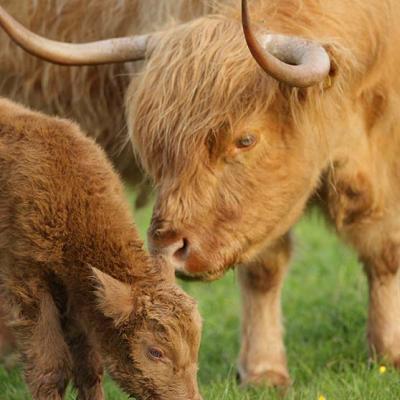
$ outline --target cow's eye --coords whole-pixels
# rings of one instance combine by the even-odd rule
[[[164,355],[161,349],[153,347],[150,347],[147,352],[148,355],[150,359],[158,361],[162,360],[164,357]]]
[[[241,137],[236,140],[235,144],[238,149],[248,149],[255,145],[257,140],[255,136],[251,134],[247,134]]]

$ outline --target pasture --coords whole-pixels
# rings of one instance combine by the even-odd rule
[[[400,398],[399,375],[389,367],[382,369],[382,364],[369,364],[365,334],[367,303],[366,280],[353,252],[341,243],[326,226],[319,215],[313,212],[302,220],[295,230],[296,244],[296,253],[285,287],[283,300],[289,367],[294,384],[284,397],[290,400],[390,400]],[[239,347],[239,326],[240,300],[234,273],[230,271],[223,280],[211,284],[191,283],[182,284],[188,292],[199,300],[201,312],[204,319],[204,330],[201,353],[200,372],[200,384],[204,400],[257,400],[282,399],[282,394],[264,389],[256,390],[240,390],[235,383],[235,365]],[[0,400],[22,400],[29,399],[18,368],[9,370],[0,365]],[[150,207],[136,213],[136,223],[144,236],[151,213]],[[106,395],[108,400],[122,400],[126,398],[111,381],[106,381]],[[74,395],[70,393],[66,398],[73,399]]]

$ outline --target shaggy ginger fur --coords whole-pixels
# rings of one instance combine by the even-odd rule
[[[399,160],[400,144],[400,77],[398,70],[400,63],[400,2],[396,0],[249,0],[250,13],[259,33],[270,32],[305,37],[324,45],[331,59],[332,69],[329,78],[314,87],[303,89],[290,88],[272,79],[257,65],[245,43],[240,18],[240,1],[234,1],[234,8],[221,8],[219,15],[203,17],[169,31],[154,50],[147,66],[134,82],[126,103],[128,122],[138,158],[157,186],[158,197],[149,234],[153,251],[167,255],[171,263],[181,275],[204,280],[217,279],[233,265],[240,266],[238,274],[243,297],[242,346],[239,363],[239,371],[243,383],[286,385],[290,383],[286,361],[281,322],[280,294],[291,251],[290,230],[300,217],[309,201],[315,196],[340,235],[356,248],[367,272],[370,290],[368,337],[372,356],[383,356],[400,368],[400,218]],[[250,137],[252,145],[241,148],[240,141]]]
[[[31,105],[47,113],[74,119],[98,141],[107,151],[125,178],[135,184],[141,181],[143,177],[136,165],[130,148],[125,146],[128,141],[124,120],[123,103],[124,95],[132,75],[140,70],[143,62],[91,67],[68,68],[50,64],[37,59],[26,53],[15,45],[4,32],[0,29],[0,94],[23,104]],[[79,43],[113,37],[125,36],[163,29],[204,14],[212,9],[207,0],[30,0],[4,0],[1,5],[20,22],[33,31],[57,40]]]
[[[197,384],[197,356],[200,338],[200,319],[194,301],[174,284],[172,274],[168,274],[161,259],[153,260],[146,254],[133,223],[129,207],[123,196],[123,187],[100,148],[69,121],[47,117],[0,98],[0,280],[3,297],[7,300],[8,310],[7,319],[15,334],[23,357],[26,381],[35,400],[61,400],[70,378],[77,388],[79,399],[100,400],[104,398],[101,384],[104,363],[111,375],[127,393],[139,399],[180,400],[200,400]]]

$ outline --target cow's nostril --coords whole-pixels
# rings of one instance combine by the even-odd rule
[[[181,247],[176,250],[173,256],[180,261],[185,261],[187,258],[189,254],[189,248],[190,250],[189,241],[185,238],[183,238]]]

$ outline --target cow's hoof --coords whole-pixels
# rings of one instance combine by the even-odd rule
[[[273,370],[268,370],[261,373],[255,374],[249,374],[243,377],[238,371],[237,378],[238,382],[242,387],[255,386],[263,386],[281,388],[285,389],[291,386],[291,380],[289,376],[281,372],[271,371]]]
[[[380,360],[374,360],[375,363],[385,365],[391,366],[398,370],[400,370],[400,356],[396,356],[398,357],[394,357],[388,358],[390,357],[384,357]]]
[[[400,370],[400,355],[392,356],[385,355],[381,356],[375,355],[369,358],[368,363],[369,367],[372,367],[378,365],[387,365],[393,367],[398,370]]]

